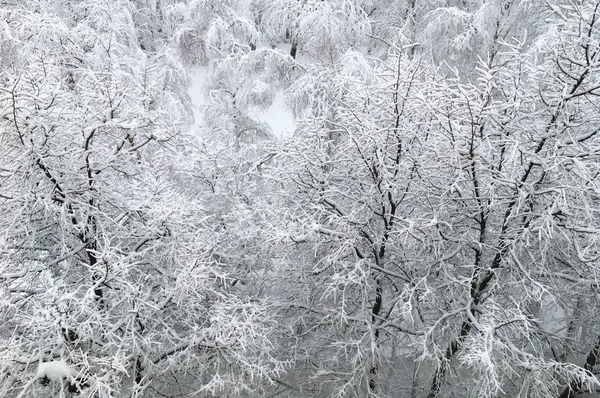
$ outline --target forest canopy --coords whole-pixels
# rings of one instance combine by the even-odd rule
[[[471,397],[576,398],[600,393],[600,17],[599,0],[0,0],[0,396],[9,398],[262,397],[450,398]],[[285,132],[258,115],[280,118],[294,117],[293,131]]]

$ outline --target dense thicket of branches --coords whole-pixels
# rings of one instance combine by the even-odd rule
[[[381,0],[28,0],[0,2],[0,386],[3,397],[446,397],[572,397],[600,388],[596,373],[600,367],[600,313],[600,2],[596,0],[471,0],[467,1]],[[282,94],[297,122],[293,136],[284,136],[254,116]],[[191,71],[205,79],[202,119],[193,124],[193,105],[187,95]]]

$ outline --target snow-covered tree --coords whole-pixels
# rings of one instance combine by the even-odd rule
[[[594,265],[597,250],[595,182],[598,110],[594,104],[598,91],[598,2],[547,7],[546,33],[531,41],[510,36],[496,42],[497,50],[471,73],[478,78],[471,84],[434,72],[425,59],[401,52],[383,62],[348,52],[337,69],[306,74],[288,94],[305,119],[294,141],[282,147],[280,173],[289,176],[282,193],[280,225],[273,238],[282,242],[281,261],[289,278],[290,294],[282,300],[290,312],[290,337],[302,361],[296,365],[309,376],[290,379],[290,384],[315,396],[394,396],[404,389],[413,396],[573,396],[598,382],[593,374],[597,361],[597,329],[585,319],[595,319],[597,269]]]
[[[184,62],[193,65],[205,65],[211,62],[228,56],[233,53],[243,53],[257,46],[260,38],[248,0],[188,0],[184,1],[162,0],[162,9],[161,14],[167,30],[172,32],[173,42]]]
[[[161,396],[172,393],[211,396],[258,394],[282,368],[271,353],[270,318],[263,303],[230,293],[233,282],[215,253],[218,249],[219,224],[208,208],[201,190],[191,189],[195,183],[187,158],[201,156],[188,132],[190,116],[186,107],[184,72],[167,49],[158,53],[146,53],[140,48],[128,1],[86,1],[49,8],[35,2],[2,11],[3,50],[11,56],[2,63],[0,104],[2,139],[0,205],[2,228],[0,281],[2,285],[1,366],[0,393],[6,397],[66,396],[72,393],[90,397]]]
[[[331,64],[335,63],[342,54],[350,48],[363,45],[370,30],[370,24],[364,7],[370,2],[351,0],[333,0],[329,1],[307,0],[286,0],[273,2],[260,0],[254,6],[259,10],[260,24],[267,36],[274,45],[288,38],[291,45],[290,55],[295,58],[298,53],[303,54],[322,63]]]
[[[307,397],[575,397],[597,387],[600,330],[598,326],[599,186],[600,4],[599,0],[395,0],[83,0],[0,1],[0,346],[0,395],[8,397],[233,397],[252,396]],[[294,136],[282,139],[257,117],[283,95],[298,122]],[[188,71],[204,74],[202,120],[192,124]]]

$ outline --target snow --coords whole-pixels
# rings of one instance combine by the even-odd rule
[[[188,92],[193,106],[194,124],[196,126],[201,126],[203,123],[203,119],[202,108],[206,105],[205,92],[205,88],[210,72],[208,67],[204,66],[205,67],[195,67],[190,72],[191,83]]]
[[[28,270],[24,269],[23,270],[15,272],[11,272],[5,273],[0,274],[0,279],[16,279],[26,275]]]
[[[267,110],[253,109],[250,110],[248,115],[259,122],[267,124],[275,137],[279,138],[290,137],[295,129],[295,124],[293,115],[290,109],[286,106],[283,93],[279,92],[275,95],[273,103]],[[190,72],[191,83],[187,93],[192,101],[194,117],[194,125],[199,128],[203,123],[203,109],[206,104],[205,92],[207,83],[210,76],[210,69],[207,67],[195,67]]]
[[[17,398],[23,398],[35,381],[45,377],[52,381],[57,381],[62,383],[62,380],[66,378],[71,379],[78,374],[75,370],[71,369],[65,360],[60,360],[58,361],[40,362],[38,366],[38,370],[35,377],[34,377],[26,384],[23,387]]]
[[[52,381],[60,381],[65,378],[72,378],[76,372],[72,369],[69,366],[64,360],[55,361],[45,362],[39,364],[37,373],[35,378],[41,378],[45,377]]]
[[[279,92],[275,97],[272,105],[267,110],[259,111],[255,111],[250,115],[259,121],[268,124],[274,136],[279,138],[291,136],[295,128],[294,118],[292,112],[286,107],[283,94]]]
[[[568,324],[568,315],[560,303],[554,298],[549,295],[545,295],[541,301],[540,324],[543,330],[558,336],[565,337]]]

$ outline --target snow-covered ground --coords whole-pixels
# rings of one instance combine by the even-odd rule
[[[285,105],[283,93],[278,93],[269,109],[261,111],[255,111],[251,116],[262,122],[268,124],[271,128],[273,134],[279,138],[291,136],[295,128],[295,122],[291,111]]]
[[[263,110],[254,110],[249,116],[270,126],[271,130],[275,137],[282,138],[291,136],[295,128],[294,118],[292,112],[286,107],[283,94],[281,92],[276,95],[273,103],[270,108]],[[194,113],[195,126],[202,126],[203,122],[203,117],[202,110],[206,103],[206,86],[209,76],[210,71],[208,67],[196,67],[190,71],[191,83],[188,92],[193,105]]]
[[[191,83],[188,92],[193,106],[194,126],[201,126],[203,123],[203,119],[202,108],[206,105],[205,90],[206,85],[209,74],[209,67],[196,67],[190,71],[190,75]]]

